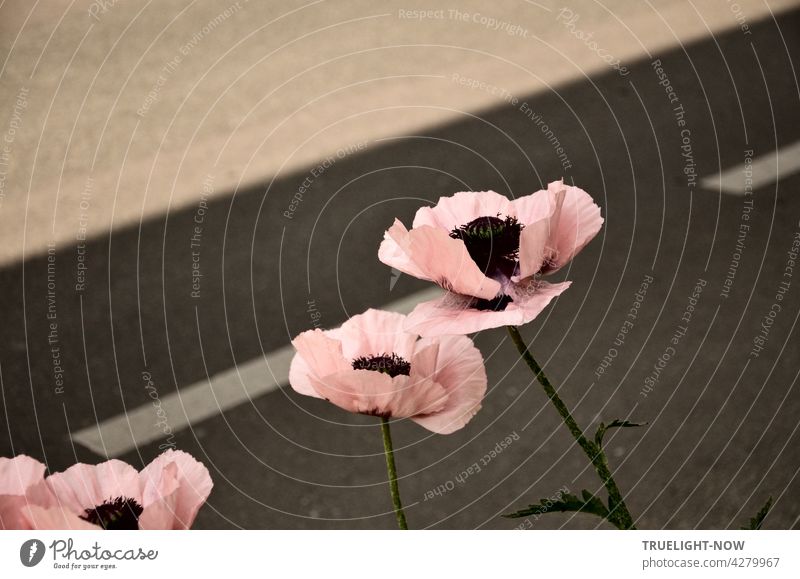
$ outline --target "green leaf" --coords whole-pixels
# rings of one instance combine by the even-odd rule
[[[602,441],[605,434],[610,428],[620,428],[639,427],[646,426],[648,422],[631,422],[633,421],[615,419],[607,425],[601,422],[595,434],[595,441],[598,446],[602,446]]]
[[[742,525],[741,529],[750,530],[757,530],[761,529],[763,522],[767,515],[771,507],[774,499],[770,496],[765,504],[759,512],[754,517],[749,520],[749,525],[743,526]]]
[[[587,490],[582,490],[582,499],[570,493],[561,495],[560,499],[554,501],[551,499],[540,499],[539,504],[531,504],[526,508],[513,513],[505,514],[503,516],[509,518],[520,518],[552,512],[582,512],[592,514],[605,519],[608,517],[609,513],[602,501]]]

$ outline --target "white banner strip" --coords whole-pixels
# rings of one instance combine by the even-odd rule
[[[193,572],[199,577],[336,577],[381,579],[423,577],[485,578],[542,577],[692,577],[715,578],[800,576],[800,533],[788,531],[577,531],[422,531],[400,532],[374,531],[281,531],[97,532],[7,531],[0,534],[0,560],[5,577],[54,577],[91,575],[117,578],[184,577]]]

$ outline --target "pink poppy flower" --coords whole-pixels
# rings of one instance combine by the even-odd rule
[[[9,528],[28,529],[90,529],[125,530],[148,529],[189,529],[213,487],[207,468],[185,452],[168,450],[156,458],[140,472],[120,460],[110,460],[97,465],[75,464],[63,472],[42,478],[45,466],[28,457],[17,457],[14,461],[22,459],[26,469],[40,473],[37,481],[27,486],[22,496],[17,495],[15,502],[7,501],[0,495],[0,516],[3,524]],[[0,462],[0,491],[13,485],[14,481],[8,478]]]
[[[387,232],[379,250],[379,259],[384,263],[413,276],[437,283],[448,292],[442,298],[419,304],[408,317],[406,328],[423,336],[469,333],[505,325],[522,325],[534,319],[557,296],[569,287],[570,282],[549,284],[540,278],[556,272],[573,258],[599,231],[603,222],[599,208],[584,190],[563,184],[563,180],[550,183],[547,189],[513,200],[494,192],[463,192],[440,199],[436,206],[419,208],[410,231],[397,219]]]
[[[482,356],[469,338],[461,336],[422,339],[403,330],[405,315],[371,309],[353,317],[336,330],[324,331],[317,329],[304,332],[292,341],[297,351],[290,368],[290,385],[300,394],[326,399],[346,411],[389,418],[409,418],[431,431],[442,434],[451,433],[463,427],[478,412],[488,384]]]

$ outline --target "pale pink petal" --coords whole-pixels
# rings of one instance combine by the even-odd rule
[[[344,357],[350,361],[363,356],[368,357],[394,353],[408,361],[413,351],[414,344],[418,336],[403,331],[404,315],[397,313],[373,309],[369,309],[365,312],[352,317],[343,324],[339,331]]]
[[[460,192],[448,197],[441,197],[435,207],[422,207],[417,211],[413,224],[414,229],[425,225],[438,228],[449,234],[453,230],[466,224],[480,217],[513,216],[511,203],[507,197],[492,191],[482,192]]]
[[[409,383],[422,391],[426,391],[428,388],[443,389],[445,397],[436,396],[429,401],[430,405],[417,405],[414,415],[421,415],[444,411],[448,395],[443,384],[438,384],[436,371],[437,361],[439,357],[439,341],[432,340],[427,342],[417,341],[415,351],[411,359],[411,365]]]
[[[50,495],[49,490],[46,486],[44,477],[45,465],[34,459],[25,455],[19,455],[11,459],[0,457],[0,529],[30,529],[30,525],[23,515],[21,508],[31,505],[43,505],[50,504]]]
[[[57,473],[47,477],[46,482],[59,505],[78,515],[82,515],[86,509],[92,509],[109,500],[119,497],[132,499],[141,504],[142,498],[138,472],[131,466],[119,460],[110,460],[97,465],[75,464],[62,473]]]
[[[389,408],[395,397],[395,386],[388,374],[367,370],[356,370],[352,369],[330,374],[318,379],[312,379],[313,388],[327,400],[339,407],[350,412],[357,413],[381,415],[390,415]]]
[[[399,375],[393,380],[398,390],[397,396],[390,408],[392,417],[397,418],[411,418],[422,414],[439,412],[444,408],[447,398],[447,394],[443,387],[432,380],[421,375],[413,373],[408,377]]]
[[[24,515],[22,509],[30,504],[24,496],[14,495],[0,495],[0,530],[12,530],[31,529],[30,524]]]
[[[32,486],[43,480],[45,465],[38,461],[26,455],[19,455],[13,458],[0,457],[0,495],[24,495],[27,489]]]
[[[399,418],[412,416],[423,410],[440,409],[444,402],[446,394],[443,388],[429,381],[423,380],[412,382],[408,376],[399,375],[393,378],[384,373],[368,370],[350,370],[326,376],[323,380],[313,381],[314,388],[328,400],[337,406],[351,412],[380,416]]]
[[[560,212],[566,191],[562,181],[557,181],[549,184],[547,189],[517,199],[512,202],[517,218],[523,226],[520,236],[519,261],[520,271],[519,275],[515,280],[523,279],[538,273],[543,265],[554,253],[550,239],[555,226],[558,222]]]
[[[56,506],[54,507],[46,508],[36,505],[29,505],[22,508],[22,514],[28,526],[26,528],[30,529],[47,530],[101,530],[101,527],[92,524],[82,519],[75,513],[69,509]]]
[[[342,343],[319,329],[313,329],[302,333],[291,342],[297,350],[290,369],[290,384],[298,393],[319,397],[313,391],[311,380],[312,375],[318,377],[352,368],[351,362],[346,360],[342,352]],[[302,362],[297,360],[298,356],[302,358]]]
[[[410,418],[427,429],[440,434],[449,434],[465,426],[478,411],[487,388],[487,378],[482,355],[467,336],[444,336],[440,338],[426,338],[419,341],[418,350],[423,356],[415,356],[412,365],[412,373],[416,365],[417,370],[444,388],[447,393],[447,398],[444,406],[440,411]],[[428,355],[435,345],[437,355],[433,359]]]
[[[507,305],[506,309],[499,311],[485,311],[470,307],[471,300],[463,296],[447,295],[440,299],[424,302],[418,305],[407,318],[406,328],[422,336],[439,336],[451,334],[468,334],[484,330],[508,325],[517,326],[530,322],[542,312],[552,299],[560,294],[570,286],[571,282],[552,284],[544,282],[530,282],[524,289],[513,286],[509,286],[514,294],[515,301]]]
[[[143,487],[143,505],[145,509],[140,520],[140,528],[156,528],[151,525],[158,525],[158,528],[187,529],[192,525],[199,509],[206,501],[213,486],[208,470],[204,465],[185,452],[168,450],[152,461],[140,474]],[[162,526],[169,521],[164,516],[168,512],[172,520],[169,526]]]
[[[434,281],[417,265],[412,256],[405,248],[407,244],[408,231],[399,219],[395,219],[394,224],[384,233],[384,238],[379,247],[378,256],[380,261],[402,272],[417,278],[429,281]]]
[[[551,226],[549,245],[552,249],[552,254],[542,270],[543,274],[553,273],[565,265],[593,239],[600,230],[604,221],[601,215],[601,210],[594,202],[591,196],[581,189],[571,186],[566,186],[565,196],[556,220],[555,214],[551,222],[558,223]]]
[[[176,496],[174,493],[163,498],[158,499],[145,508],[139,518],[139,530],[166,530],[185,529],[178,524],[174,514],[175,510]]]
[[[290,365],[289,378],[290,384],[295,391],[304,395],[320,398],[320,396],[313,388],[310,381],[310,376],[313,372],[311,368],[304,358],[297,353],[293,358]],[[336,341],[341,341],[341,333],[339,328],[332,330],[320,330],[324,336]],[[333,350],[334,354],[338,351],[332,341],[325,342],[327,351]],[[338,361],[334,360],[338,367]]]
[[[143,511],[139,519],[139,528],[143,530],[170,530],[176,528],[176,513],[177,494],[180,484],[177,473],[177,467],[175,463],[170,463],[166,465],[158,464],[158,468],[154,467],[143,470],[140,476],[143,488]]]
[[[309,365],[299,353],[296,353],[291,361],[289,373],[289,380],[290,384],[295,391],[301,394],[318,398],[322,397],[313,389],[310,378],[312,371]]]
[[[446,231],[426,225],[408,231],[400,221],[396,220],[393,226],[387,231],[379,253],[379,259],[384,263],[416,277],[434,282],[453,292],[488,299],[495,297],[500,290],[500,283],[485,276],[470,256],[463,241],[451,238]]]
[[[568,186],[564,185],[563,179],[549,183],[546,191],[548,195],[547,197],[553,209],[552,213],[550,217],[554,227],[559,222],[561,213],[567,194]],[[538,195],[543,197],[542,192],[538,192],[534,195]]]
[[[411,363],[410,377],[416,380],[424,379],[435,380],[436,374],[437,361],[439,357],[439,340],[426,339],[428,340],[416,340],[414,354],[408,359]]]
[[[519,275],[512,278],[515,281],[527,278],[539,272],[551,253],[548,247],[550,232],[550,220],[546,218],[533,223],[527,224],[522,230],[520,234],[519,257]]]
[[[423,336],[464,335],[495,327],[506,325],[521,325],[523,318],[521,311],[517,306],[510,304],[502,311],[497,312],[483,311],[470,307],[473,300],[469,297],[450,294],[440,298],[418,304],[407,318],[406,328]]]
[[[31,486],[26,490],[25,497],[28,503],[46,507],[50,507],[58,504],[58,500],[52,492],[46,478],[44,478],[36,484]]]
[[[514,211],[513,215],[519,222],[525,226],[539,221],[543,219],[548,219],[552,218],[559,208],[565,193],[562,180],[548,184],[548,189],[544,190],[540,190],[532,194],[517,198],[511,201],[512,206]]]

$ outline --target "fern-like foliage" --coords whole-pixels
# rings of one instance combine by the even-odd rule
[[[770,496],[765,504],[757,514],[753,517],[749,519],[749,524],[741,527],[741,529],[748,530],[757,530],[761,529],[763,523],[771,507],[774,499]]]
[[[608,510],[602,501],[587,490],[582,490],[582,497],[567,493],[562,495],[560,499],[554,501],[550,499],[540,499],[539,504],[531,504],[527,508],[511,513],[502,516],[509,518],[521,518],[530,516],[539,515],[550,512],[580,512],[592,514],[605,519],[610,515]]]

